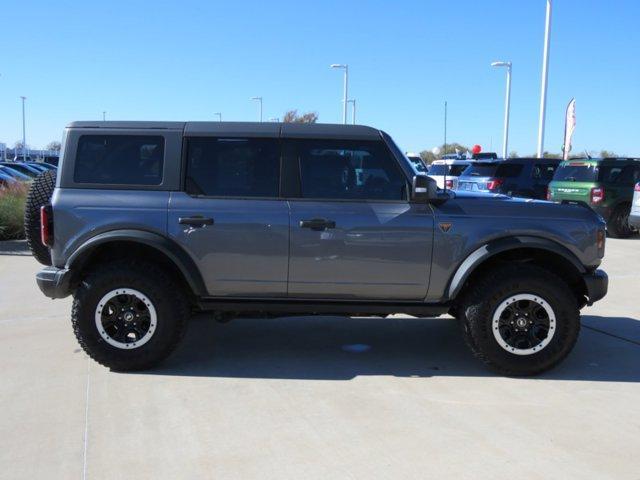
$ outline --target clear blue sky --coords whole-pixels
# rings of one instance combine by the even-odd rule
[[[37,148],[60,138],[64,125],[73,120],[99,119],[105,109],[110,120],[212,120],[219,110],[225,120],[255,120],[257,107],[248,97],[264,96],[264,118],[281,117],[288,108],[318,111],[321,123],[341,121],[342,75],[328,66],[332,63],[349,63],[351,95],[358,100],[358,122],[387,130],[405,150],[421,150],[442,143],[442,113],[444,99],[449,103],[449,140],[501,150],[505,71],[488,66],[492,60],[510,60],[514,63],[510,149],[526,155],[535,152],[544,24],[545,0],[355,1],[144,1],[11,1],[2,5],[3,31],[0,43],[0,140],[11,145],[21,137],[20,95],[27,96],[27,144]],[[562,141],[565,107],[572,96],[577,98],[577,126],[573,151],[611,149],[621,154],[640,155],[640,3],[636,0],[554,0],[547,122],[546,150],[559,151]]]

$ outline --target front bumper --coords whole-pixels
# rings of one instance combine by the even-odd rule
[[[71,271],[65,268],[60,268],[49,266],[39,271],[36,275],[36,280],[40,289],[46,296],[54,299],[68,297],[71,293],[70,285],[71,277]]]
[[[590,305],[601,299],[607,294],[608,288],[608,275],[602,270],[598,269],[590,273],[582,275],[586,287],[588,300],[587,304]]]

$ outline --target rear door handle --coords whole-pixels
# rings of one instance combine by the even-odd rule
[[[336,222],[334,221],[321,218],[315,218],[308,220],[300,220],[299,224],[301,228],[308,228],[315,231],[320,231],[328,229],[334,229],[336,226]]]
[[[213,218],[209,218],[201,216],[193,216],[191,217],[179,217],[179,224],[184,225],[188,225],[194,227],[202,227],[206,225],[213,225],[214,223]]]

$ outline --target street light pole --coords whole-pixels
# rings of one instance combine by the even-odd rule
[[[544,144],[545,122],[546,110],[547,92],[548,72],[549,56],[551,19],[552,11],[552,0],[547,0],[546,9],[546,18],[544,44],[543,57],[542,79],[540,103],[539,126],[537,148],[537,157],[542,159],[544,152]]]
[[[507,75],[506,92],[505,103],[504,124],[503,145],[502,158],[506,159],[508,156],[508,142],[509,128],[510,106],[511,79],[512,69],[512,62],[493,62],[491,65],[495,67],[507,67]]]
[[[222,122],[222,117],[221,112],[215,112],[214,115],[218,117],[218,121],[221,122]]]
[[[348,64],[333,64],[329,67],[334,68],[344,69],[344,76],[343,99],[343,124],[347,124],[347,115],[348,93]]]
[[[25,112],[25,102],[26,98],[25,96],[21,96],[22,104],[22,121],[23,139],[23,143],[22,148],[23,152],[23,161],[26,162],[26,133]]]
[[[103,111],[102,114],[102,120],[105,121],[106,121],[106,111]]]
[[[352,104],[352,124],[355,125],[356,123],[356,101],[355,99],[348,100],[348,102]]]
[[[251,97],[251,100],[254,100],[259,101],[259,121],[262,122],[263,120],[263,98],[261,97]]]

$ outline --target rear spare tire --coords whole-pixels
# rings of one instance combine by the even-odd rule
[[[52,194],[55,187],[56,171],[49,170],[36,177],[32,183],[26,201],[24,219],[24,225],[25,235],[28,246],[36,260],[42,264],[47,265],[51,265],[51,257],[49,248],[41,243],[40,234],[40,208],[50,203]]]

